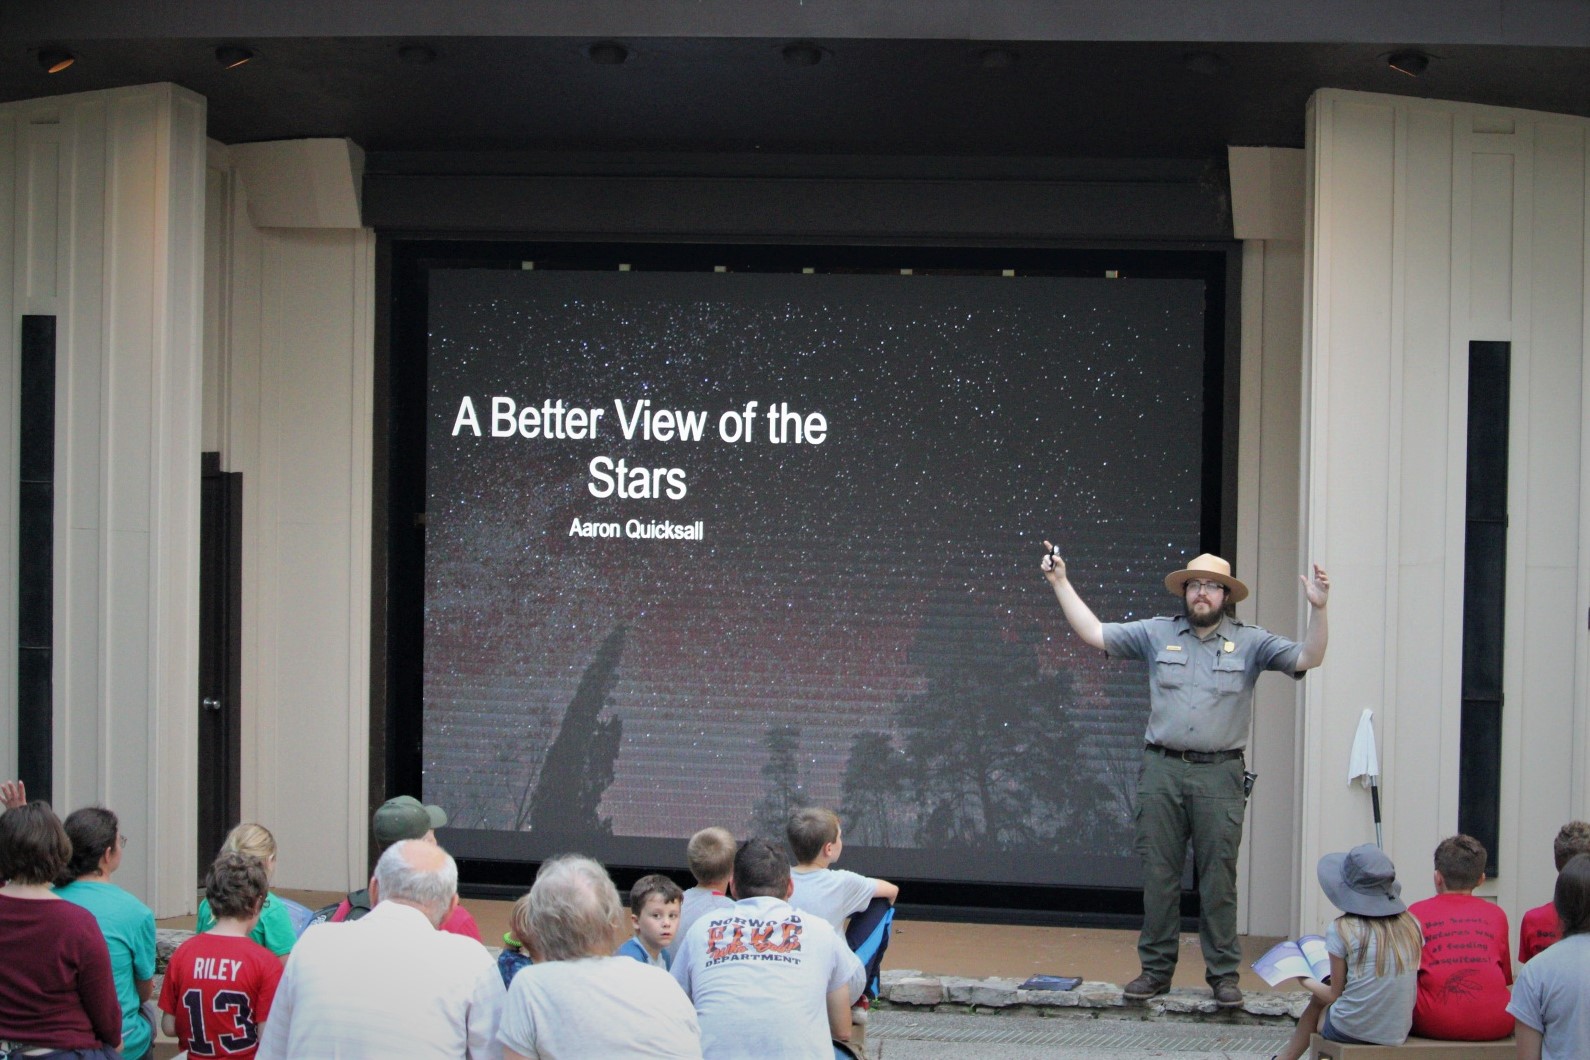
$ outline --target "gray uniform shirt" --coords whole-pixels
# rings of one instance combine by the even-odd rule
[[[1218,751],[1244,748],[1247,740],[1254,686],[1259,675],[1268,669],[1302,676],[1295,669],[1302,645],[1255,626],[1247,626],[1226,616],[1210,636],[1200,639],[1184,616],[1160,617],[1126,623],[1104,623],[1102,630],[1106,651],[1111,657],[1141,660],[1150,664],[1150,713],[1144,741],[1177,750]]]

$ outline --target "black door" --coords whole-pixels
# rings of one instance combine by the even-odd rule
[[[199,679],[195,708],[199,712],[197,837],[198,877],[202,880],[230,828],[240,820],[241,556],[242,473],[220,471],[219,453],[204,453],[201,493]]]

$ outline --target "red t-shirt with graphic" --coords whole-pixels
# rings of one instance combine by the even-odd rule
[[[1487,900],[1464,894],[1442,894],[1411,905],[1408,910],[1419,920],[1425,936],[1411,1033],[1423,1037],[1445,1040],[1489,1041],[1506,1037],[1513,1032],[1514,1018],[1506,1012],[1512,980],[1508,922],[1504,910]]]
[[[166,969],[159,1002],[161,1010],[174,1016],[180,1045],[192,1057],[254,1057],[259,1041],[259,1025],[266,1021],[283,968],[282,959],[248,938],[203,933],[194,936],[175,950]]]
[[[1525,912],[1521,921],[1518,959],[1521,964],[1527,962],[1559,939],[1561,932],[1560,920],[1552,902]]]

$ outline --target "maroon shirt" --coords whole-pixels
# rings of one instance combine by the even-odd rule
[[[0,1039],[56,1048],[90,1050],[121,1042],[122,1016],[114,984],[106,942],[92,913],[65,900],[29,899],[0,895]]]

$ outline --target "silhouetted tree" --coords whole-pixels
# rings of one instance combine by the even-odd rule
[[[844,824],[846,841],[860,845],[890,847],[907,838],[904,825],[914,816],[907,781],[907,761],[890,734],[879,732],[860,732],[853,736],[842,784],[842,804],[839,812]]]
[[[918,805],[917,845],[931,848],[943,846],[1052,849],[1079,844],[1101,826],[1098,812],[1106,791],[1080,760],[1077,734],[1066,713],[1072,690],[1069,676],[1039,672],[1035,632],[1013,633],[963,593],[945,593],[930,602],[908,657],[926,676],[927,689],[900,705],[898,720]]]
[[[753,835],[774,840],[781,843],[786,841],[786,824],[793,811],[810,803],[801,781],[798,756],[799,752],[800,729],[792,726],[770,726],[763,738],[769,757],[760,771],[765,783],[763,793],[752,809],[751,830]]]
[[[514,828],[523,828],[527,819],[531,831],[543,831],[612,834],[611,819],[598,816],[601,798],[614,779],[614,766],[621,746],[622,720],[617,717],[598,720],[616,681],[628,629],[620,624],[606,637],[588,666],[565,712],[564,719],[542,763],[533,794],[527,800],[521,798]]]

